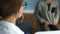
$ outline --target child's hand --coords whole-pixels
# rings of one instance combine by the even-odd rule
[[[45,21],[45,24],[48,25],[50,23],[47,21]]]
[[[57,25],[57,23],[55,22],[53,22],[53,25]]]

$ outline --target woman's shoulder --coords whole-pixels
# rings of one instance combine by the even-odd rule
[[[20,33],[24,34],[24,32],[22,31],[15,25],[5,21],[0,21],[0,31],[1,31],[0,33],[4,32],[3,33],[15,34],[18,34],[16,33],[20,34]]]
[[[9,33],[8,29],[3,26],[0,25],[0,34],[8,34]]]

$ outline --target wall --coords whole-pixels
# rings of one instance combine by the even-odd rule
[[[24,9],[24,13],[33,13],[35,9],[36,3],[39,1],[37,0],[23,0],[28,3],[28,4],[25,10]]]

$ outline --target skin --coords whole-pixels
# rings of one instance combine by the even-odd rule
[[[46,0],[47,3],[51,3],[53,1],[51,0]]]

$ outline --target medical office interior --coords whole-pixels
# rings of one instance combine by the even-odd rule
[[[41,31],[39,23],[38,24],[37,19],[34,15],[34,12],[37,4],[39,0],[24,0],[24,1],[26,5],[25,9],[24,7],[24,12],[21,18],[18,19],[18,22],[22,22],[17,24],[18,26],[19,27],[23,30],[21,31],[27,32],[31,34],[34,34],[36,32]],[[60,29],[60,17],[58,23],[57,27]],[[59,1],[59,5],[60,5],[60,0],[57,1]],[[23,24],[23,25],[22,26],[22,24]],[[59,7],[59,8],[60,8],[60,7]]]
[[[34,34],[35,32],[41,31],[39,23],[37,22],[37,18],[34,16],[34,13],[36,6],[39,0],[24,0],[25,3],[26,3],[26,6],[24,10],[23,16],[19,19],[18,20],[20,20],[23,23],[25,24],[20,27],[24,32],[29,32],[30,34]],[[57,27],[60,29],[60,18],[59,19]],[[60,6],[60,0],[58,0],[59,1],[59,6]],[[60,7],[59,7],[60,8]],[[24,30],[25,29],[25,30]]]
[[[43,7],[46,7],[47,8],[47,5],[44,4],[44,2],[41,3],[43,6],[42,7],[43,9],[42,9],[42,12],[40,13],[40,11],[39,10],[42,8],[40,7],[39,3],[40,3],[40,1],[45,1],[45,0],[24,0],[24,11],[23,11],[23,15],[21,16],[21,18],[17,19],[16,24],[25,34],[35,34],[36,32],[43,32],[43,31],[56,31],[56,30],[60,30],[60,0],[54,0],[54,2],[52,2],[52,5],[51,4],[48,4],[49,7],[48,7],[48,11],[47,11],[49,13],[48,11],[50,10],[51,7],[50,6],[53,6],[53,8],[51,9],[52,10],[50,14],[46,14],[46,12],[43,11],[47,10],[44,8]],[[56,21],[58,21],[57,25],[55,25],[55,23]],[[54,21],[54,17],[56,17],[55,22],[53,22]],[[55,5],[59,7],[55,8]],[[45,20],[44,19],[46,19],[47,21],[45,22]],[[42,16],[42,18],[40,17],[39,16]],[[58,9],[59,9],[59,12],[58,12]],[[51,17],[51,14],[53,17]],[[53,23],[53,25],[50,24]],[[40,15],[41,13],[42,15]],[[44,18],[43,20],[42,18]],[[49,25],[47,25],[48,23]],[[56,3],[53,3],[56,2]],[[57,4],[57,3],[59,3]],[[57,8],[59,8],[57,9]],[[35,12],[35,11],[37,11]],[[47,15],[49,15],[47,16]],[[50,18],[52,18],[50,19]],[[45,29],[45,28],[47,28]],[[48,2],[49,3],[49,2]],[[39,11],[39,12],[38,11]],[[38,13],[39,13],[39,14]],[[59,13],[59,14],[58,14]],[[53,14],[53,15],[52,14]],[[39,16],[38,16],[39,15]],[[56,16],[55,16],[56,15]],[[37,16],[37,17],[36,16]],[[38,17],[38,18],[37,18]],[[40,19],[40,20],[39,19]],[[43,24],[42,24],[43,23]],[[50,28],[50,29],[49,29]]]

